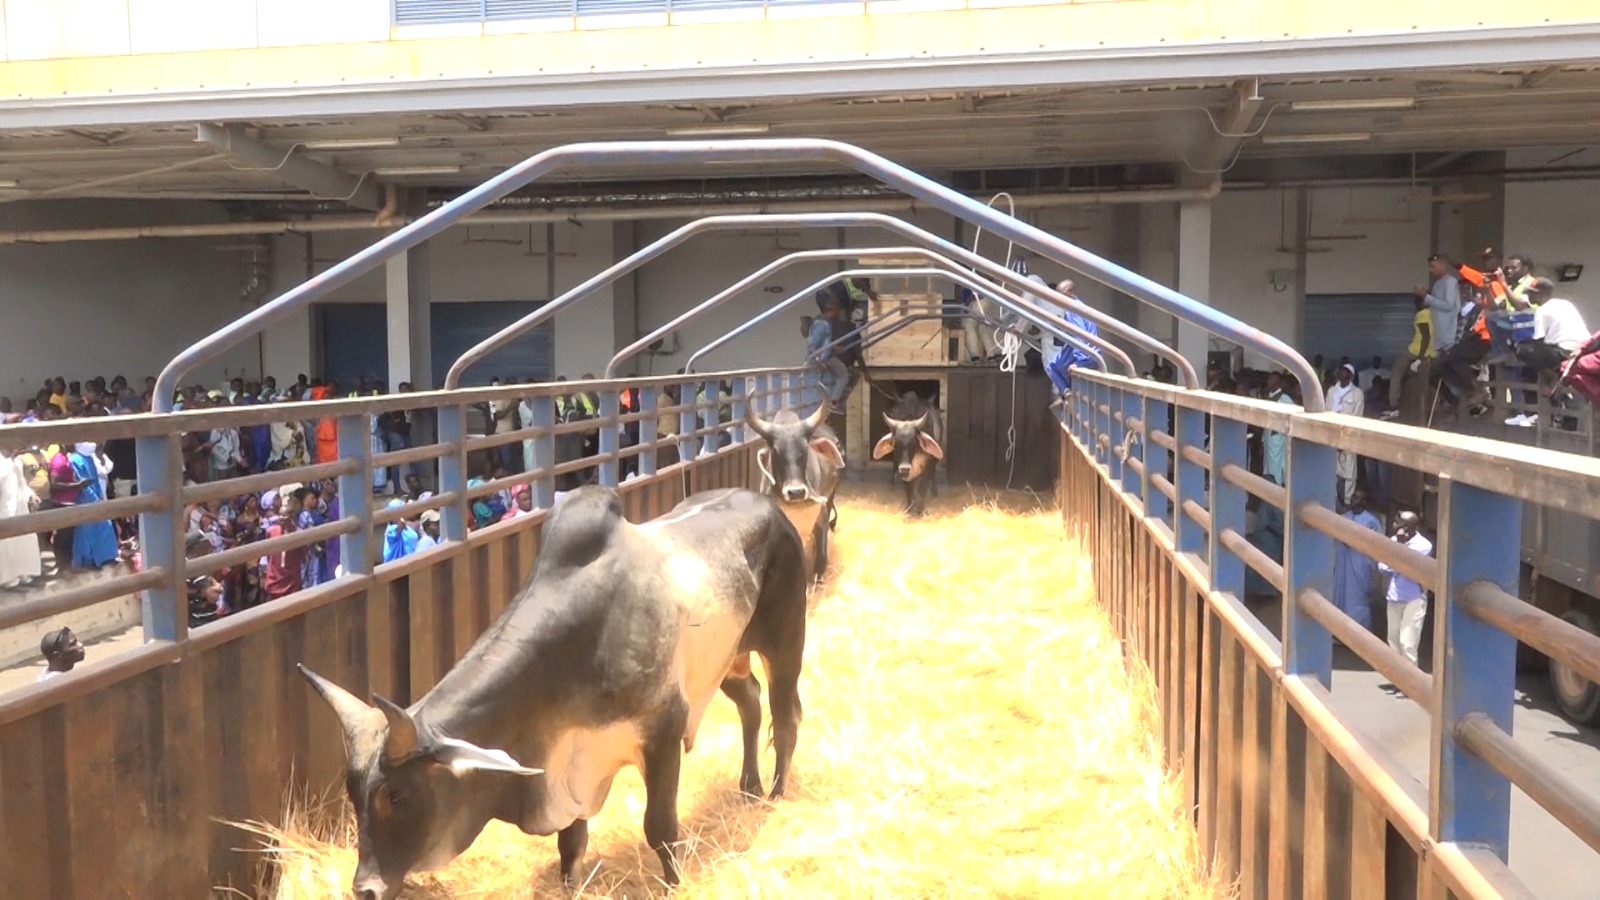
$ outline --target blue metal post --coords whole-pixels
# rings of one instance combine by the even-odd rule
[[[364,415],[340,416],[336,421],[338,453],[341,458],[357,460],[357,471],[339,476],[337,486],[341,501],[341,513],[347,515],[353,512],[361,521],[361,528],[340,537],[340,561],[347,575],[364,575],[372,573],[377,556],[372,530],[372,456],[368,417]]]
[[[1205,467],[1183,457],[1181,450],[1186,446],[1204,447],[1206,414],[1201,411],[1179,406],[1176,419],[1177,433],[1175,445],[1179,451],[1176,462],[1175,548],[1177,552],[1193,554],[1203,558],[1207,556],[1207,535],[1204,529],[1182,510],[1183,502],[1193,500],[1202,507],[1208,506],[1205,491]]]
[[[1221,538],[1224,529],[1231,529],[1241,535],[1247,534],[1247,491],[1229,483],[1220,476],[1224,467],[1230,463],[1247,469],[1246,423],[1221,416],[1212,416],[1210,489],[1211,499],[1211,529],[1209,539],[1210,581],[1212,590],[1231,594],[1241,599],[1245,594],[1245,564],[1239,556],[1222,545]]]
[[[620,411],[620,401],[618,389],[611,387],[600,392],[600,425],[598,437],[598,449],[601,459],[598,468],[599,483],[603,486],[616,487],[619,483],[619,466],[615,454],[619,448],[619,434],[616,419]]]
[[[1132,390],[1119,390],[1121,397],[1121,411],[1124,418],[1122,432],[1123,447],[1127,447],[1127,459],[1143,461],[1142,446],[1142,437],[1128,425],[1128,418],[1142,418],[1143,408],[1142,397]],[[1123,489],[1129,494],[1142,500],[1144,492],[1141,475],[1124,460],[1122,464],[1122,479]]]
[[[756,375],[754,389],[756,396],[754,400],[754,411],[763,416],[769,416],[771,399],[767,394],[769,387],[769,379],[767,375]]]
[[[697,384],[692,381],[684,381],[680,388],[680,403],[688,407],[680,412],[679,445],[679,458],[681,462],[688,462],[694,458],[695,441],[693,435],[698,427],[697,402]]]
[[[786,403],[790,408],[798,410],[804,402],[804,396],[803,392],[805,377],[799,373],[791,373],[785,376],[788,388]]]
[[[648,447],[639,457],[638,471],[641,477],[657,474],[658,434],[658,388],[654,386],[646,386],[639,389],[640,409],[648,417],[640,422],[640,441]]]
[[[747,380],[741,377],[734,380],[732,384],[731,416],[732,426],[732,439],[735,444],[743,443],[746,439],[745,413],[747,406]]]
[[[1144,493],[1143,497],[1146,515],[1166,522],[1172,526],[1171,505],[1167,495],[1153,484],[1153,475],[1166,476],[1169,456],[1167,449],[1150,439],[1151,434],[1166,431],[1170,405],[1163,401],[1144,396],[1140,416],[1144,423],[1144,433],[1140,448],[1142,460],[1145,466]]]
[[[1511,635],[1473,617],[1459,602],[1466,587],[1473,582],[1488,582],[1515,596],[1518,592],[1519,566],[1522,501],[1440,477],[1439,568],[1445,583],[1436,590],[1433,696],[1434,706],[1430,792],[1430,835],[1434,840],[1488,845],[1502,861],[1508,858],[1510,811],[1510,782],[1504,774],[1460,746],[1455,737],[1456,725],[1469,714],[1483,714],[1509,735],[1512,731],[1517,641]]]
[[[460,403],[439,408],[438,423],[439,441],[443,443],[454,442],[456,449],[440,457],[439,464],[440,475],[439,482],[440,493],[455,492],[456,501],[441,507],[441,535],[445,540],[460,541],[467,537],[471,502],[467,496],[466,407]]]
[[[1121,411],[1123,402],[1123,393],[1120,388],[1107,385],[1104,389],[1105,402],[1108,408],[1106,423],[1111,442],[1106,454],[1106,461],[1111,480],[1116,486],[1125,483],[1124,467],[1117,453],[1123,443],[1126,432],[1126,423],[1119,420],[1118,415]]]
[[[1298,599],[1306,589],[1314,589],[1331,601],[1334,597],[1336,540],[1304,524],[1296,511],[1301,505],[1311,502],[1336,510],[1336,449],[1331,447],[1290,436],[1286,464],[1286,488],[1288,503],[1284,518],[1285,536],[1284,562],[1287,592],[1283,604],[1283,645],[1286,674],[1311,676],[1327,687],[1331,687],[1332,639],[1326,628],[1302,610]]]
[[[184,576],[187,526],[182,498],[183,468],[180,448],[181,434],[169,434],[135,439],[138,491],[140,495],[165,494],[165,509],[141,514],[139,520],[142,565],[147,569],[159,566],[167,569],[170,574],[163,584],[145,589],[142,601],[143,638],[147,642],[157,640],[181,641],[187,637],[187,590]],[[66,566],[71,560],[59,560],[58,566]]]
[[[707,433],[702,436],[700,444],[700,455],[708,455],[715,453],[718,448],[718,435],[714,429],[720,418],[718,399],[720,392],[720,380],[710,380],[702,383],[705,391],[708,405],[703,414],[706,420],[705,426]]]
[[[1114,438],[1112,427],[1113,421],[1108,413],[1102,413],[1098,407],[1105,406],[1109,408],[1111,402],[1110,389],[1108,385],[1096,384],[1094,390],[1093,405],[1096,435],[1106,435]],[[1093,446],[1095,457],[1110,470],[1112,456],[1106,448],[1102,446],[1096,436]]]
[[[554,502],[554,476],[551,471],[555,463],[555,436],[548,431],[555,425],[555,398],[551,396],[535,396],[529,400],[532,414],[530,428],[541,429],[545,432],[533,438],[532,464],[537,476],[532,482],[532,501],[536,508],[550,509]]]

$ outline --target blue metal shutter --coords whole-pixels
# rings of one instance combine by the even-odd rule
[[[1310,295],[1306,297],[1305,318],[1305,347],[1300,349],[1308,360],[1320,353],[1324,356],[1326,367],[1334,367],[1341,356],[1349,356],[1358,370],[1368,367],[1373,356],[1382,356],[1386,366],[1391,366],[1399,352],[1406,348],[1412,337],[1415,312],[1414,298],[1408,294],[1357,294],[1353,295]]]
[[[705,0],[670,0],[669,7],[675,11],[695,11],[735,9],[765,5],[759,0]]]
[[[400,25],[435,24],[480,21],[484,18],[484,0],[393,0],[394,23]]]
[[[387,380],[388,368],[385,305],[377,303],[318,303],[322,343],[321,378],[335,379],[347,390],[359,376]],[[529,302],[485,301],[481,302],[437,302],[430,305],[430,343],[433,373],[432,383],[416,383],[417,390],[426,390],[441,384],[450,366],[465,350],[536,309],[539,304]],[[480,361],[468,371],[462,383],[467,386],[485,386],[494,377],[524,382],[531,378],[547,380],[553,376],[553,325],[547,322]],[[291,383],[298,373],[274,373],[282,384]]]
[[[666,12],[669,7],[669,0],[577,0],[577,15],[584,16],[626,14],[645,14]]]
[[[486,0],[486,18],[490,20],[509,20],[566,17],[576,15],[576,0]]]

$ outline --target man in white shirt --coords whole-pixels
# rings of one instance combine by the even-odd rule
[[[1546,371],[1556,369],[1580,349],[1590,336],[1590,332],[1577,309],[1570,301],[1553,297],[1554,284],[1547,278],[1539,277],[1527,290],[1528,297],[1536,306],[1532,339],[1517,345],[1516,354],[1519,361],[1532,368]]]
[[[1389,577],[1386,598],[1388,625],[1388,644],[1417,665],[1421,631],[1426,610],[1426,589],[1415,580],[1380,561],[1379,572]],[[1398,514],[1392,539],[1423,555],[1431,555],[1433,550],[1432,542],[1419,533],[1419,518],[1416,512],[1407,510]]]
[[[1363,394],[1370,394],[1376,380],[1390,381],[1392,377],[1390,369],[1383,367],[1382,356],[1374,356],[1370,367],[1362,370],[1358,376],[1358,384]]]

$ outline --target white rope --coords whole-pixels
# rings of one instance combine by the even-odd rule
[[[989,200],[985,207],[992,209],[996,201],[1003,197],[1008,201],[1008,215],[1014,219],[1016,211],[1014,198],[1007,192],[999,192]],[[980,240],[984,230],[980,223],[975,233],[972,249],[973,254],[977,253]],[[1010,267],[1014,250],[1014,242],[1008,240],[1007,249],[1004,265]]]
[[[1011,375],[1011,400],[1010,423],[1007,430],[1007,447],[1004,455],[1008,463],[1008,477],[1006,485],[1007,489],[1011,489],[1014,476],[1017,439],[1016,418],[1017,372],[1018,360],[1021,354],[1022,340],[1015,332],[1001,330],[997,328],[994,333],[995,342],[1002,350],[1002,356],[999,368],[1003,372]]]

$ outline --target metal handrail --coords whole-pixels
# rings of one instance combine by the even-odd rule
[[[1038,308],[1021,297],[973,275],[949,261],[947,257],[922,248],[878,248],[871,251],[855,251],[862,255],[910,254],[925,258],[940,269],[939,275],[991,298],[1014,311],[1026,307],[1038,313]],[[1046,316],[1051,325],[1042,327],[1065,340],[1069,334],[1078,338],[1073,344],[1094,354],[1104,370],[1105,362],[1103,354],[1084,346],[1083,341],[1087,341],[1103,349],[1105,354],[1113,355],[1123,364],[1130,377],[1135,377],[1138,371],[1127,354],[1113,344],[1063,318]],[[699,357],[722,345],[793,304],[803,301],[809,294],[823,286],[813,286],[794,294],[696,351],[685,364],[685,371],[692,371],[694,364]],[[845,277],[844,273],[838,273],[829,283]],[[962,314],[973,314],[963,307]],[[1029,318],[1030,322],[1038,323],[1035,319]]]
[[[1520,549],[1503,535],[1518,533],[1522,501],[1541,503],[1591,518],[1600,517],[1600,464],[1592,458],[1497,441],[1170,388],[1096,372],[1085,372],[1085,387],[1064,412],[1066,431],[1112,490],[1122,492],[1137,517],[1141,483],[1168,496],[1182,517],[1213,530],[1198,583],[1224,606],[1243,590],[1243,570],[1253,568],[1283,593],[1283,686],[1331,684],[1331,640],[1335,636],[1429,714],[1434,732],[1426,835],[1437,851],[1477,843],[1485,852],[1467,862],[1485,877],[1507,877],[1511,785],[1521,789],[1591,846],[1600,848],[1600,803],[1510,737],[1518,640],[1600,684],[1600,638],[1516,597]],[[1433,558],[1347,520],[1333,511],[1335,455],[1342,449],[1411,468],[1441,472],[1439,555]],[[1342,544],[1422,584],[1438,599],[1433,675],[1425,672],[1332,604],[1334,548]],[[1108,453],[1121,429],[1136,430],[1211,483],[1180,477],[1178,486],[1129,458],[1120,479]],[[1281,564],[1246,541],[1239,525],[1246,491],[1284,505],[1288,538]],[[1245,423],[1278,430],[1289,440],[1287,486],[1276,486],[1241,468]],[[1172,406],[1177,436],[1146,427],[1144,420],[1163,421]],[[1210,450],[1200,447],[1206,416],[1213,424]],[[1167,523],[1149,516],[1146,520],[1166,534]]]
[[[947,315],[942,311],[905,314],[885,313],[863,324],[858,334],[862,337],[862,347],[863,351],[916,322],[943,318]],[[1103,369],[1106,361],[1098,351],[1070,335],[1061,338],[1086,353]],[[986,316],[973,314],[971,318],[998,327],[1003,324]],[[869,332],[870,326],[892,319],[897,319],[881,330]],[[825,347],[830,348],[855,338],[855,336],[847,336],[829,342]]]

